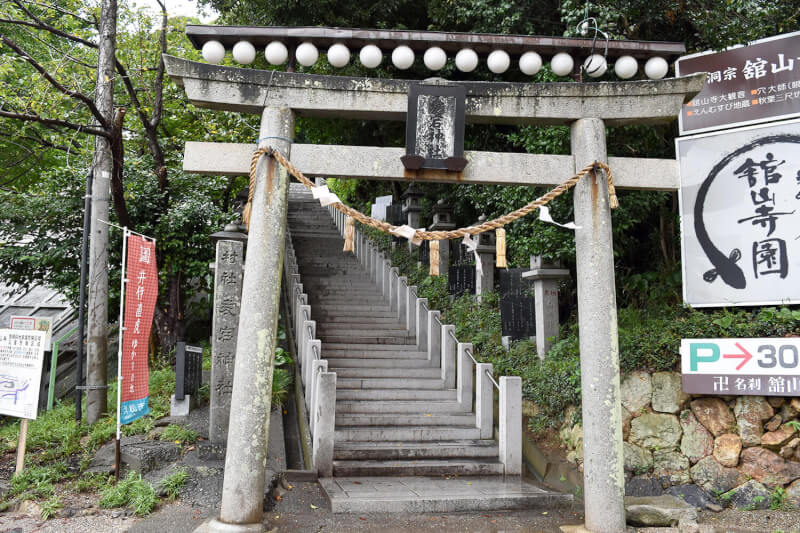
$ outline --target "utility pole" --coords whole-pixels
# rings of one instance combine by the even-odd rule
[[[88,300],[87,383],[86,420],[90,424],[98,421],[106,413],[107,401],[108,297],[108,225],[100,221],[108,221],[110,189],[110,183],[113,165],[110,138],[98,135],[95,139],[95,150],[93,162],[93,176]],[[103,0],[99,26],[97,80],[95,95],[95,104],[105,120],[107,131],[112,131],[114,101],[113,96],[115,69],[115,59],[117,0]]]

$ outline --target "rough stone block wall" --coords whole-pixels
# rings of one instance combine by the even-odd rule
[[[741,508],[764,508],[780,503],[787,507],[800,505],[800,398],[749,396],[690,396],[682,392],[680,374],[673,372],[650,372],[638,371],[626,376],[621,385],[626,491],[632,495],[654,495],[665,493],[681,495],[696,505],[711,504]],[[559,436],[567,451],[567,460],[582,468],[583,452],[581,425],[571,423],[572,416],[566,416]]]

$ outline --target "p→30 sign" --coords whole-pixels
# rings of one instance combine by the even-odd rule
[[[773,396],[800,396],[800,338],[745,338],[741,339],[683,339],[681,343],[682,379],[684,392],[692,394],[750,395]]]

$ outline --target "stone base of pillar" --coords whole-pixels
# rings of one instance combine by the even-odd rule
[[[232,524],[222,522],[215,518],[213,518],[205,522],[195,529],[193,533],[263,533],[265,530],[262,523],[250,524]]]

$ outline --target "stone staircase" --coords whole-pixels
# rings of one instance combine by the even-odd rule
[[[344,242],[333,218],[307,191],[292,185],[289,209],[289,229],[300,276],[316,326],[316,338],[321,341],[321,359],[327,360],[327,371],[336,373],[333,476],[503,475],[506,471],[497,441],[487,438],[477,422],[469,383],[469,402],[459,398],[459,389],[446,384],[440,361],[430,357],[429,350],[420,348],[416,332],[409,332],[408,323],[391,300],[354,254],[342,252]]]

